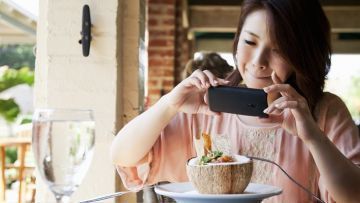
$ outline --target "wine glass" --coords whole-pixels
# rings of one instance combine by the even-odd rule
[[[33,118],[33,124],[32,145],[36,166],[43,180],[55,196],[57,202],[67,202],[72,194],[80,185],[90,165],[94,150],[95,136],[95,125],[92,110],[62,109],[39,109],[35,111]]]

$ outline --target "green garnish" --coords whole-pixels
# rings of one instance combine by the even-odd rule
[[[215,160],[223,155],[223,152],[219,151],[210,151],[207,155],[203,155],[200,160],[200,163],[198,164],[202,165],[206,165],[214,160]]]

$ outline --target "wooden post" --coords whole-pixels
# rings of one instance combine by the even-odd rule
[[[6,197],[5,193],[6,191],[6,187],[5,170],[5,156],[6,158],[5,153],[5,148],[4,146],[0,146],[1,165],[1,172],[0,174],[1,178],[0,176],[1,181],[0,188],[1,193],[0,194],[0,201],[4,201],[5,203],[5,197]]]

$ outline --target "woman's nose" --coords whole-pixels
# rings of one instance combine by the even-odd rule
[[[266,70],[268,67],[268,55],[266,50],[260,49],[256,51],[253,57],[252,63],[253,67],[262,70]]]

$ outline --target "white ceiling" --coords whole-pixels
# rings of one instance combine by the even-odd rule
[[[38,0],[0,0],[0,44],[14,44],[31,43],[35,43],[36,39],[36,25],[38,13]]]

